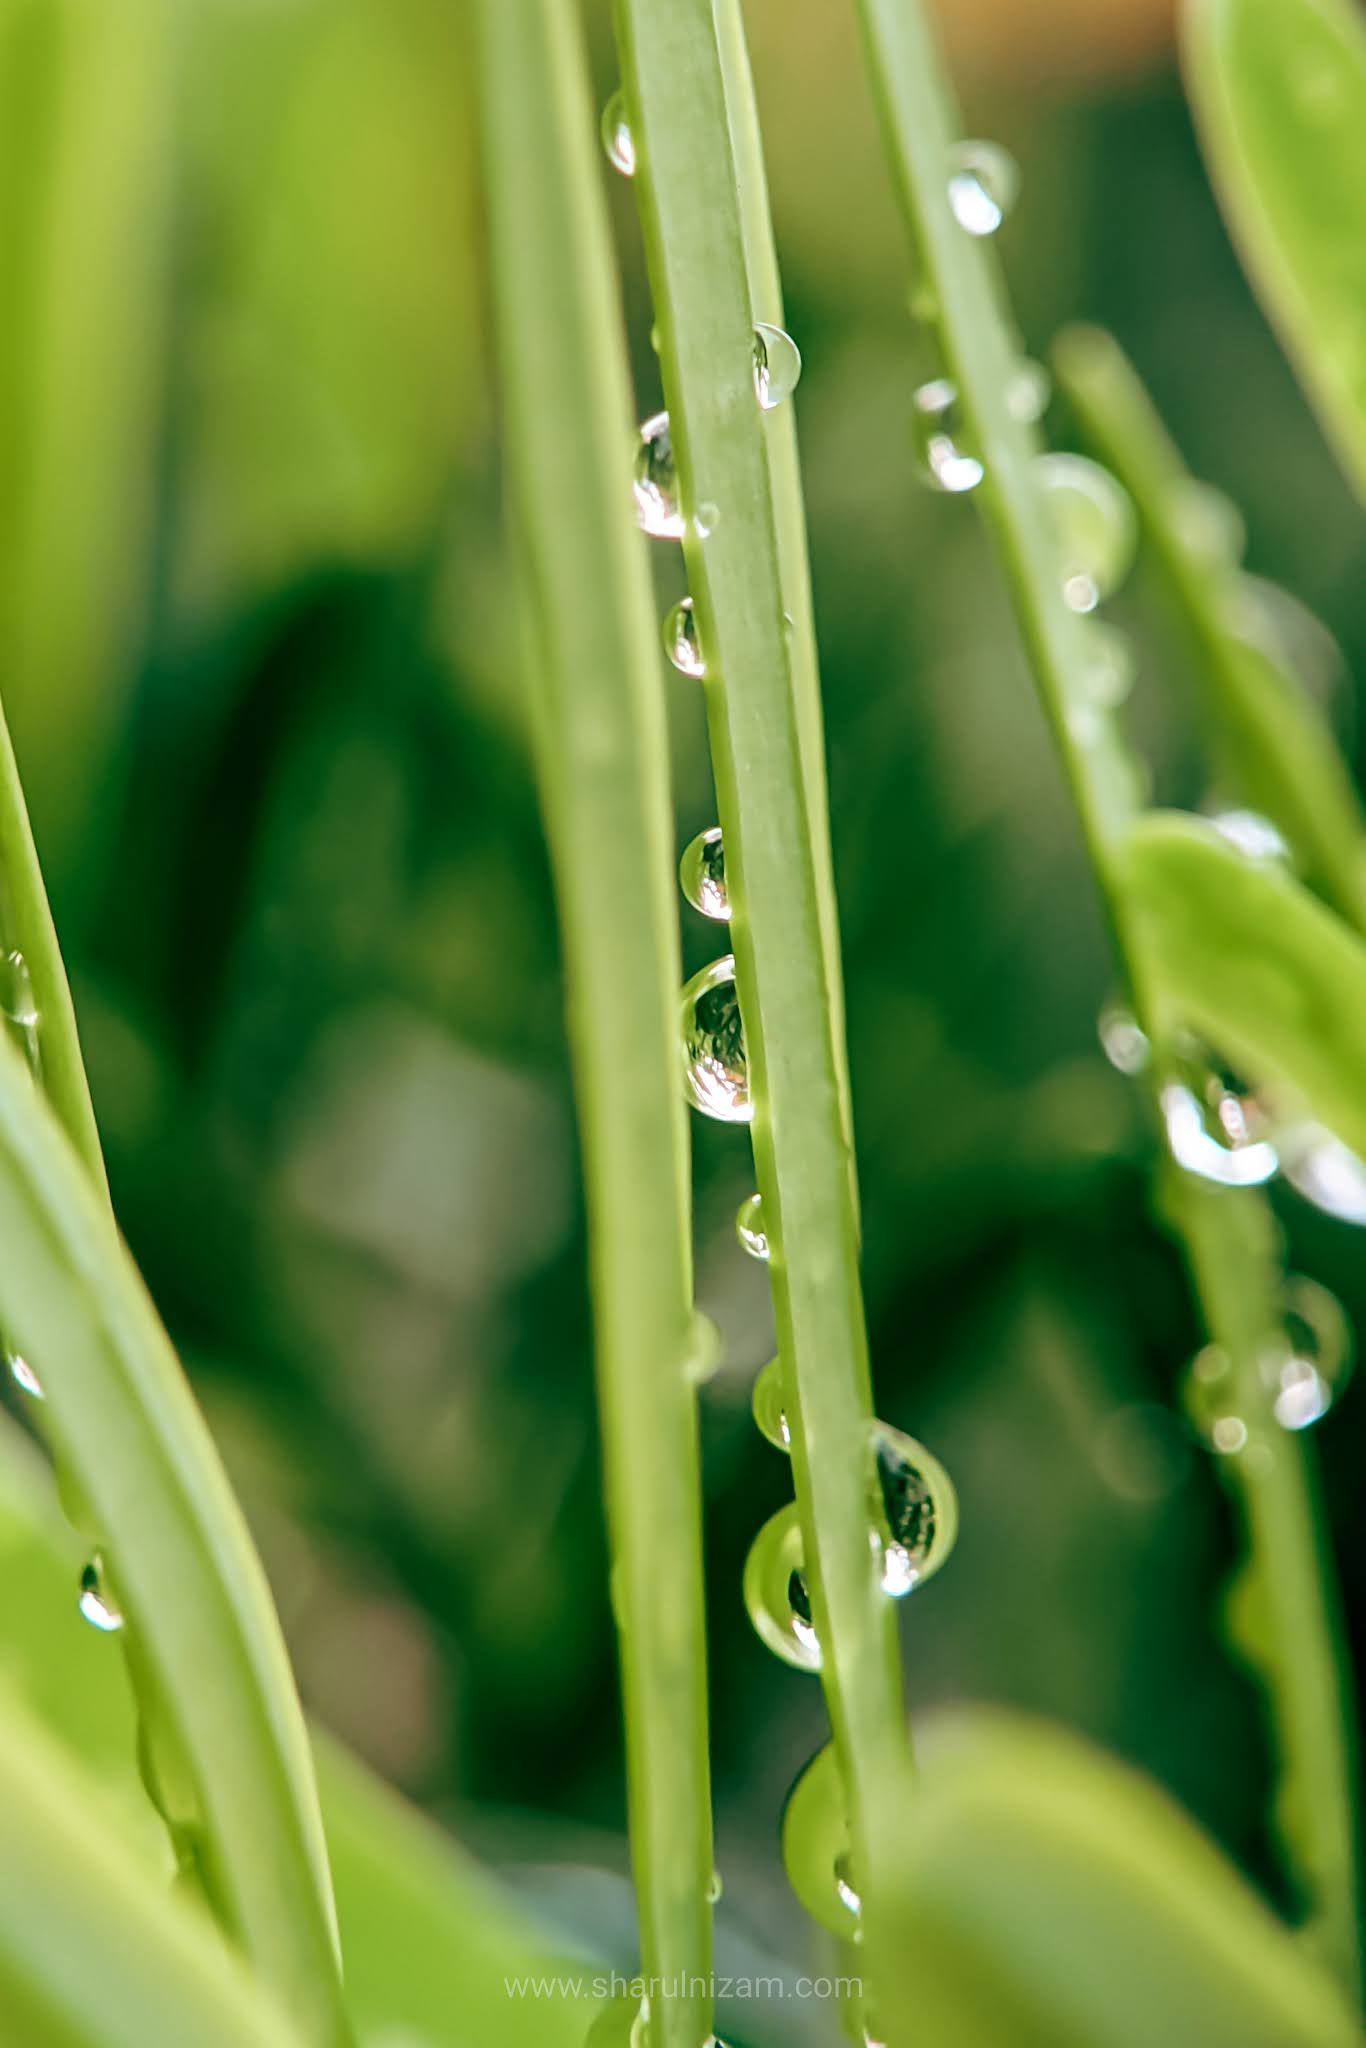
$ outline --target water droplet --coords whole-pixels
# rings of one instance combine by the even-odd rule
[[[647,1996],[636,1998],[628,1995],[613,1998],[601,2008],[591,2025],[585,2040],[585,2048],[649,2048],[649,2001]]]
[[[1115,591],[1131,567],[1137,547],[1137,524],[1130,497],[1110,473],[1085,457],[1064,453],[1050,453],[1036,457],[1031,467],[1043,494],[1056,539],[1063,596],[1070,609],[1088,614]]]
[[[1296,1432],[1319,1420],[1328,1410],[1351,1365],[1352,1328],[1339,1300],[1327,1289],[1303,1275],[1291,1276],[1286,1289],[1284,1346],[1272,1354],[1263,1369],[1272,1394],[1274,1419],[1285,1429]]]
[[[958,1512],[955,1490],[944,1467],[917,1441],[880,1421],[873,1426],[879,1497],[874,1504],[874,1525],[882,1553],[882,1588],[894,1597],[902,1597],[935,1573],[951,1552],[957,1534]]]
[[[10,1353],[8,1359],[9,1371],[15,1383],[30,1397],[40,1400],[45,1399],[45,1393],[37,1374],[21,1355]]]
[[[1267,1134],[1268,1121],[1258,1098],[1228,1071],[1211,1059],[1187,1062],[1190,1085],[1173,1080],[1162,1087],[1160,1100],[1169,1148],[1178,1165],[1192,1173],[1223,1186],[1254,1186],[1272,1179],[1279,1169],[1278,1150]]]
[[[1020,361],[1010,379],[1006,395],[1008,411],[1017,422],[1027,425],[1034,425],[1044,416],[1052,396],[1052,378],[1043,364],[1027,358]]]
[[[103,1563],[97,1553],[83,1569],[80,1582],[79,1609],[84,1618],[100,1631],[111,1633],[120,1630],[124,1624],[123,1616],[105,1585]]]
[[[768,323],[757,323],[754,332],[754,383],[759,406],[765,410],[774,409],[786,400],[795,389],[801,375],[802,359],[796,343],[783,329]]]
[[[1234,809],[1214,815],[1211,821],[1216,831],[1244,857],[1252,861],[1288,862],[1291,850],[1275,824],[1260,814],[1250,810]]]
[[[753,1415],[757,1426],[766,1439],[778,1449],[791,1453],[791,1435],[783,1403],[782,1372],[781,1358],[774,1358],[763,1369],[756,1380],[752,1400]]]
[[[993,235],[1009,214],[1017,198],[1020,180],[1018,165],[1008,151],[992,141],[970,140],[958,143],[950,153],[949,205],[961,228],[975,237]]]
[[[1237,568],[1248,545],[1246,524],[1238,506],[1223,491],[1199,479],[1183,477],[1170,493],[1167,506],[1169,522],[1182,546],[1207,570]]]
[[[723,1881],[719,1871],[713,1870],[707,1891],[708,1903],[717,1904],[723,1896]]]
[[[1278,1144],[1284,1176],[1301,1196],[1323,1212],[1360,1227],[1366,1224],[1366,1164],[1331,1132],[1318,1124],[1301,1124],[1283,1135]]]
[[[920,386],[913,396],[912,433],[915,450],[933,487],[949,493],[961,493],[972,489],[980,483],[985,472],[982,462],[959,446],[960,425],[957,392],[952,382],[941,377]]]
[[[38,1030],[39,1016],[27,963],[22,953],[11,949],[0,955],[0,1012],[16,1046],[25,1056],[34,1072],[38,1072],[39,1060]]]
[[[763,1205],[761,1196],[756,1192],[741,1204],[736,1217],[736,1231],[738,1240],[743,1249],[756,1259],[766,1262],[770,1255],[770,1245],[763,1223]]]
[[[844,1940],[857,1939],[861,1900],[851,1879],[849,1831],[845,1798],[834,1747],[827,1743],[797,1777],[785,1805],[782,1823],[782,1854],[789,1882],[803,1907],[819,1925]]]
[[[706,540],[715,532],[720,519],[719,507],[713,501],[703,501],[698,507],[693,523],[693,529],[698,539]]]
[[[691,597],[684,597],[666,614],[662,631],[664,649],[672,665],[680,672],[694,678],[701,678],[706,671]]]
[[[1133,1076],[1145,1070],[1150,1056],[1150,1046],[1147,1037],[1129,1010],[1121,1004],[1110,1004],[1102,1011],[1098,1021],[1098,1032],[1102,1048],[1111,1065],[1124,1075]]]
[[[720,827],[712,827],[700,834],[690,842],[680,861],[680,884],[686,900],[706,917],[719,921],[729,920],[730,908],[726,883],[722,833]]]
[[[762,1526],[750,1550],[743,1574],[744,1597],[753,1625],[763,1641],[782,1659],[798,1669],[814,1672],[821,1667],[821,1652],[813,1621],[808,1587],[805,1579],[802,1538],[795,1504],[789,1504]]]
[[[1204,1347],[1192,1361],[1184,1380],[1183,1395],[1187,1413],[1196,1429],[1216,1451],[1223,1455],[1236,1455],[1248,1442],[1247,1425],[1239,1413],[1233,1366],[1228,1354],[1220,1347],[1212,1344]]]
[[[1085,626],[1085,681],[1090,702],[1104,710],[1114,710],[1126,700],[1132,687],[1136,666],[1132,643],[1125,633],[1093,619]]]
[[[636,169],[636,148],[627,118],[624,92],[619,89],[608,99],[601,118],[600,131],[603,146],[609,161],[618,172],[627,177],[633,176]]]
[[[646,420],[640,428],[640,443],[635,462],[634,487],[637,522],[646,533],[657,538],[682,539],[686,526],[680,502],[668,411],[663,411]]]
[[[712,1318],[701,1311],[694,1310],[691,1321],[690,1344],[686,1362],[686,1376],[692,1385],[704,1385],[716,1376],[725,1352],[720,1330]]]
[[[753,1112],[733,956],[727,955],[710,964],[688,982],[681,995],[680,1014],[686,1088],[691,1101],[699,1111],[720,1121],[736,1123],[752,1121]]]

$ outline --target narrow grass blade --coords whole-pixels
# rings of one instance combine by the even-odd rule
[[[148,2048],[155,2043],[194,2044],[194,2048],[301,2048],[302,2042],[199,1913],[168,1895],[163,1885],[143,1870],[103,1819],[77,1769],[12,1697],[5,1700],[6,1741],[0,1747],[0,2009],[6,2041],[22,2048]]]
[[[636,181],[686,524],[684,550],[705,663],[709,733],[732,910],[731,929],[754,1109],[753,1140],[793,1448],[794,1473],[826,1698],[848,1789],[855,1860],[865,1883],[874,1809],[906,1764],[894,1622],[870,1551],[871,1397],[849,1150],[841,1103],[842,1056],[830,998],[802,731],[794,691],[769,441],[754,387],[754,311],[721,54],[711,0],[619,0],[616,16],[628,115],[637,146]]]
[[[84,1168],[11,1047],[0,1043],[0,1320],[46,1392],[42,1416],[93,1550],[102,1554],[141,1684],[146,1742],[174,1832],[250,1961],[293,2013],[303,2039],[319,2048],[345,2042],[329,1884],[303,1723],[269,1593],[231,1490],[164,1332]]]
[[[1189,0],[1184,11],[1185,81],[1211,176],[1246,270],[1348,477],[1366,499],[1366,20],[1353,0]]]
[[[1203,822],[1170,814],[1155,814],[1135,827],[1118,858],[1137,943],[1146,961],[1164,1021],[1192,1029],[1262,1086],[1298,1103],[1360,1155],[1366,1156],[1366,1047],[1358,1021],[1366,1012],[1366,948],[1353,933],[1273,863],[1246,860]]]
[[[685,1127],[677,1007],[681,975],[660,657],[644,545],[631,514],[632,418],[596,126],[572,0],[485,0],[480,14],[487,193],[509,495],[527,570],[534,693],[534,740],[560,905],[570,997],[569,1017],[588,1194],[599,1391],[627,1736],[630,1810],[644,1974],[674,1988],[655,2001],[650,2038],[657,2048],[695,2048],[710,2035],[711,1849],[698,1463]]]
[[[1061,1731],[985,1712],[935,1730],[926,1744],[913,1808],[901,1816],[895,1909],[883,1931],[887,1952],[896,1957],[889,2011],[879,2022],[892,2048],[936,2040],[973,2048],[1150,2048],[1157,2042],[1200,2044],[1200,2048],[1348,2048],[1360,2038],[1352,2012],[1214,1846],[1151,1784]]]
[[[1297,679],[1247,638],[1245,582],[1235,558],[1212,552],[1191,513],[1199,487],[1191,477],[1120,345],[1100,330],[1075,328],[1059,336],[1052,354],[1060,385],[1097,455],[1125,485],[1137,507],[1144,534],[1197,657],[1196,676],[1204,701],[1208,739],[1223,791],[1271,818],[1294,850],[1311,885],[1358,929],[1366,928],[1366,825],[1354,787],[1325,719]]]

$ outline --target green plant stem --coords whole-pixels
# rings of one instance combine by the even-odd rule
[[[107,1195],[105,1168],[80,1048],[73,1003],[48,902],[7,725],[0,710],[0,887],[3,891],[5,943],[24,957],[38,1014],[42,1083],[46,1094],[99,1191]]]
[[[1116,859],[1137,808],[1136,781],[1115,720],[1089,702],[1081,622],[1070,615],[1061,595],[1045,511],[1029,471],[1035,436],[1010,413],[1009,396],[1018,361],[995,257],[982,242],[963,233],[947,200],[952,147],[958,133],[952,94],[918,0],[858,0],[866,44],[893,167],[947,373],[955,382],[969,438],[986,471],[977,494],[1004,568],[1043,706],[1057,740],[1137,1018],[1152,1039],[1152,1086],[1158,1091],[1169,1057],[1156,1033],[1154,969],[1137,940]],[[1283,1446],[1273,1463],[1277,1482],[1246,1498],[1246,1526],[1257,1579],[1269,1598],[1267,1671],[1287,1775],[1301,1797],[1316,1806],[1303,1838],[1316,1844],[1312,1884],[1341,1975],[1355,1994],[1355,1882],[1351,1868],[1351,1770],[1340,1711],[1341,1677],[1321,1694],[1335,1705],[1323,1712],[1301,1690],[1300,1658],[1315,1688],[1336,1665],[1321,1549],[1312,1537],[1302,1446]],[[1212,1335],[1219,1341],[1227,1306],[1221,1282],[1239,1269],[1252,1241],[1268,1242],[1263,1198],[1226,1193],[1206,1207],[1198,1190],[1186,1189],[1169,1202]],[[1265,1248],[1242,1283],[1267,1295],[1271,1271]],[[1248,1392],[1253,1360],[1241,1338],[1236,1347],[1241,1386]],[[1327,1740],[1331,1759],[1321,1765],[1305,1745]]]
[[[847,1793],[855,1870],[869,1884],[874,1812],[907,1760],[894,1620],[869,1545],[871,1388],[860,1286],[850,1152],[841,1107],[842,1056],[829,997],[817,868],[788,636],[767,437],[753,386],[753,313],[720,53],[710,0],[619,0],[616,17],[629,115],[637,146],[636,184],[661,343],[661,361],[688,530],[684,546],[704,658],[709,729],[732,912],[731,927],[754,1107],[753,1136],[793,1453],[794,1476],[826,1697]]]
[[[670,1987],[651,2010],[651,2048],[699,2048],[711,2032],[711,1838],[695,1376],[698,1335],[692,1319],[686,1121],[681,1085],[676,992],[681,978],[661,670],[644,543],[630,514],[631,410],[596,131],[572,0],[484,0],[480,15],[488,202],[510,501],[526,563],[534,647],[534,742],[559,896],[569,990],[569,1016],[589,1207],[598,1379],[626,1726],[631,1832],[639,1903],[643,1975]]]

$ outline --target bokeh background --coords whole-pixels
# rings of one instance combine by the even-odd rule
[[[0,11],[0,214],[8,289],[0,339],[0,677],[71,971],[121,1219],[205,1404],[264,1551],[309,1707],[541,1905],[629,1948],[622,1884],[624,1867],[621,1760],[591,1385],[584,1241],[553,906],[524,743],[517,626],[503,554],[466,9],[426,0],[6,0]],[[1219,1597],[1236,1541],[1215,1475],[1178,1418],[1179,1371],[1200,1340],[1175,1258],[1150,1218],[1143,1122],[1094,1039],[1110,968],[1075,830],[973,508],[923,492],[910,455],[906,269],[849,8],[826,0],[750,0],[751,26],[792,327],[806,355],[798,401],[821,639],[866,1237],[865,1279],[880,1407],[948,1462],[963,1502],[957,1554],[903,1616],[912,1704],[1000,1699],[1071,1723],[1158,1776],[1275,1892],[1262,1707],[1218,1642]],[[1251,569],[1293,589],[1337,638],[1303,627],[1312,668],[1350,742],[1349,669],[1366,665],[1366,535],[1235,266],[1193,145],[1164,5],[974,0],[946,23],[971,130],[1006,142],[1025,175],[1002,246],[1030,348],[1079,315],[1117,330],[1197,470],[1233,493],[1248,514]],[[702,1397],[722,1928],[790,1958],[807,1938],[781,1879],[776,1822],[789,1783],[824,1736],[819,1688],[778,1664],[752,1635],[739,1594],[747,1542],[789,1482],[747,1415],[752,1376],[771,1351],[765,1280],[731,1232],[749,1181],[743,1135],[695,1127],[700,1300],[725,1333],[726,1364]],[[1133,714],[1164,797],[1202,798],[1181,647],[1141,569],[1113,611],[1143,650]],[[1366,1573],[1354,1524],[1366,1402],[1351,1390],[1319,1434],[1350,1623],[1366,1632]],[[699,693],[669,672],[680,846],[712,818]],[[1358,1238],[1287,1198],[1290,1257],[1366,1313]],[[660,400],[631,194],[608,168],[641,415]],[[607,5],[591,0],[590,30],[602,98],[614,84]],[[660,608],[678,593],[675,551],[659,550]],[[715,941],[687,917],[685,956],[700,966]]]

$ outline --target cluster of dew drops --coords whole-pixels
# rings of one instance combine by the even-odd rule
[[[887,1597],[900,1598],[933,1576],[954,1546],[958,1511],[953,1485],[943,1467],[922,1445],[882,1421],[871,1423],[868,1466],[870,1573]],[[753,1113],[733,954],[725,954],[689,980],[679,1002],[685,1092],[696,1110],[723,1123],[748,1124]],[[778,1657],[804,1672],[819,1672],[823,1654],[814,1621],[796,1505],[791,1502],[761,1528],[744,1566],[744,1597],[756,1632]],[[818,1914],[846,1935],[857,1932],[858,1902],[849,1880],[842,1825],[822,1801],[820,1829],[793,1825],[792,1816],[814,1815],[817,1803],[801,1787],[833,1783],[832,1754],[827,1747],[807,1768],[793,1794],[784,1828],[784,1853],[800,1897],[813,1891],[809,1867],[813,1853],[822,1870]],[[668,412],[660,411],[641,425],[633,479],[636,517],[642,529],[656,539],[683,540],[690,530],[678,487]],[[949,194],[956,216],[970,234],[990,233],[1010,205],[1013,165],[990,145],[965,144],[955,159]],[[713,826],[693,839],[682,855],[679,878],[685,899],[701,915],[724,924],[731,916],[721,829]],[[754,328],[753,381],[758,407],[770,412],[791,396],[801,372],[797,343],[779,327],[761,323]],[[703,681],[708,671],[691,598],[684,597],[663,620],[664,651],[679,673]],[[752,1406],[759,1431],[781,1452],[792,1451],[779,1358],[759,1373]],[[603,110],[601,134],[608,160],[626,177],[636,170],[636,150],[620,93]],[[745,1199],[736,1216],[736,1235],[745,1252],[763,1262],[772,1256],[761,1196]],[[932,482],[955,489],[953,460],[936,445],[929,463]],[[693,532],[705,542],[723,515],[719,507],[703,503],[693,517]],[[922,415],[928,402],[923,390],[915,400]],[[640,2014],[630,2038],[644,2037]]]
[[[26,960],[17,949],[0,953],[0,1027],[23,1055],[35,1080],[41,1078],[40,1017]],[[123,1626],[123,1617],[109,1589],[101,1556],[96,1552],[82,1570],[78,1592],[79,1611],[90,1624],[105,1633],[115,1632]],[[16,1386],[31,1400],[39,1403],[46,1398],[39,1376],[26,1358],[16,1351],[7,1348],[4,1361]]]

